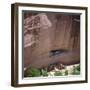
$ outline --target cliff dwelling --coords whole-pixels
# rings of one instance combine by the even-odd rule
[[[24,32],[23,30],[24,38],[24,68],[31,67],[37,68],[42,69],[40,68],[48,67],[50,65],[59,66],[61,68],[65,68],[63,67],[76,64],[80,64],[80,15],[78,14],[60,13],[55,13],[39,12],[33,13],[35,12],[24,12],[23,15],[23,24]]]

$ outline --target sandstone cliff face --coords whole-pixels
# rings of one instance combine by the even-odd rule
[[[28,22],[24,24],[24,33],[25,31],[24,38],[24,42],[29,42],[28,44],[24,44],[24,66],[26,67],[30,66],[37,67],[39,68],[47,65],[51,63],[57,62],[60,61],[58,62],[68,65],[66,64],[70,64],[79,63],[80,61],[80,49],[79,51],[80,45],[80,21],[79,23],[80,16],[78,15],[69,15],[54,13],[44,13],[46,14],[38,13],[40,14],[31,15],[30,17],[29,13],[28,15],[23,14],[25,15],[24,21],[29,19],[30,22],[26,21]],[[57,50],[59,49],[68,50],[68,52],[67,53],[63,53],[59,55],[50,57],[50,51],[53,50]],[[37,22],[37,19],[33,19],[32,22],[34,23],[32,28],[32,24],[31,27],[31,28],[27,26],[31,24],[31,21],[30,20],[32,17],[32,16],[35,17],[35,16],[39,16],[39,20]],[[44,16],[46,18],[43,18],[43,14]],[[26,38],[27,35],[29,39]],[[45,24],[44,22],[45,20]],[[26,25],[27,27],[26,29]]]

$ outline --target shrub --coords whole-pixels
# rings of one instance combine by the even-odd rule
[[[27,77],[36,77],[41,76],[41,73],[39,69],[35,68],[27,68],[24,72],[24,76]]]
[[[65,70],[65,75],[68,75],[68,70]]]
[[[64,74],[62,72],[58,71],[57,71],[53,74],[56,76],[62,76]]]
[[[73,75],[80,75],[80,65],[76,66],[73,66],[72,76]]]
[[[80,70],[80,65],[79,65],[77,66],[76,67],[76,68],[79,72]]]
[[[43,69],[41,69],[41,75],[44,76],[48,76],[48,74],[47,70]]]

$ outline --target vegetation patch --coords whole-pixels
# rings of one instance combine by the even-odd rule
[[[26,69],[25,71],[24,69],[24,77],[42,77],[55,76],[65,76],[76,75],[80,75],[80,64],[76,64],[74,65],[66,66],[63,68],[59,68],[58,70],[58,68],[53,66],[53,67],[52,69],[52,65],[48,66],[47,68],[43,68],[40,69],[31,67]],[[62,66],[63,66],[63,65],[62,64]],[[49,67],[49,70],[48,68]]]

